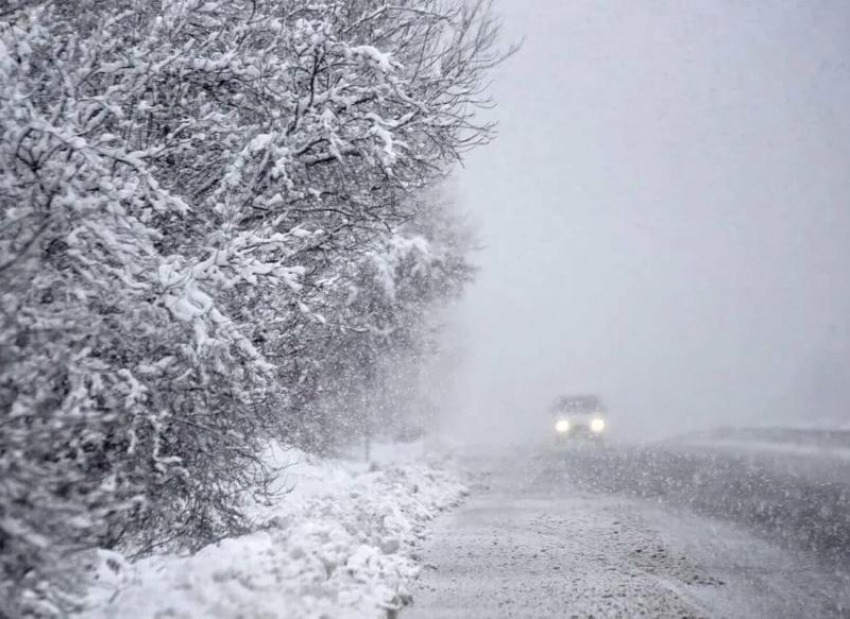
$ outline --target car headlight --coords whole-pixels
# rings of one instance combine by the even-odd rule
[[[569,421],[561,419],[557,421],[555,425],[555,430],[559,433],[565,433],[569,431],[570,425]]]
[[[601,418],[593,418],[590,425],[591,430],[595,433],[600,433],[604,431],[606,426],[605,420]]]

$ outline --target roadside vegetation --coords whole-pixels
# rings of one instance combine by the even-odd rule
[[[262,498],[273,473],[259,456],[270,439],[320,454],[373,435],[414,436],[427,422],[427,408],[412,405],[417,371],[433,352],[434,310],[456,297],[472,277],[470,234],[442,184],[464,152],[493,138],[493,127],[475,115],[490,103],[484,91],[487,73],[506,55],[497,47],[498,26],[487,0],[144,0],[14,0],[0,8],[0,617],[58,614],[73,605],[69,558],[86,547],[115,548],[130,541],[141,554],[160,548],[196,548],[248,528],[240,505],[247,492]]]

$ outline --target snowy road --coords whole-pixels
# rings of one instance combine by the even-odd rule
[[[582,449],[566,453],[549,449],[486,455],[467,459],[474,494],[460,510],[440,520],[422,553],[425,566],[414,593],[414,605],[403,613],[406,619],[533,617],[850,617],[850,479],[847,461],[701,446],[668,446],[651,449]]]

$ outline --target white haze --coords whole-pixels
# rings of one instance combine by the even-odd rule
[[[493,86],[501,135],[495,143],[470,155],[458,181],[463,204],[480,226],[479,279],[462,304],[449,335],[463,362],[456,375],[452,424],[483,438],[530,437],[546,430],[548,404],[558,393],[594,391],[606,398],[619,436],[643,438],[716,425],[829,423],[843,425],[850,419],[850,3],[811,0],[758,2],[732,0],[674,1],[500,0],[508,40],[524,39],[522,51],[499,70]]]

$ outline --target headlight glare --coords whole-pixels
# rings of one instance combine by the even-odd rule
[[[605,420],[601,418],[593,418],[590,425],[591,430],[595,433],[600,433],[604,431],[606,426]]]
[[[557,432],[562,434],[568,432],[570,428],[570,424],[568,420],[561,419],[557,421],[555,425],[555,429]]]

